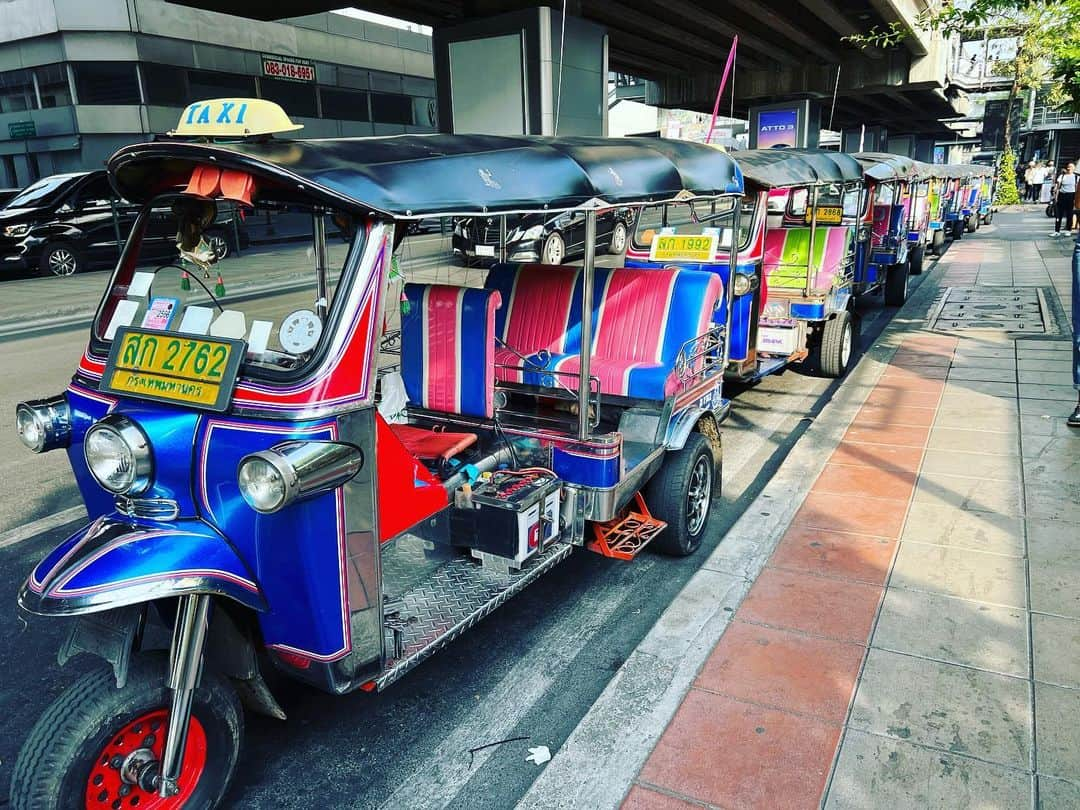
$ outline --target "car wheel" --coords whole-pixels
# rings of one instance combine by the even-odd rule
[[[69,243],[63,242],[58,242],[47,246],[41,257],[40,266],[42,271],[56,276],[70,276],[82,269],[82,258],[77,249]]]
[[[912,248],[909,254],[910,272],[915,275],[919,275],[923,272],[923,268],[926,245],[921,243]]]
[[[884,287],[884,301],[887,306],[898,307],[903,305],[907,301],[910,277],[910,267],[908,262],[892,265],[888,271]]]
[[[978,228],[979,224],[978,216],[973,214],[966,218],[964,225],[964,228],[967,233],[975,233]]]
[[[227,257],[230,252],[230,244],[225,235],[219,232],[212,232],[206,236],[207,243],[214,252],[219,261]]]
[[[628,231],[625,223],[620,221],[615,224],[607,251],[611,255],[621,255],[626,251]]]
[[[938,229],[933,232],[931,243],[931,251],[934,255],[939,257],[943,254],[946,238],[944,229]]]
[[[692,432],[681,450],[668,451],[660,470],[648,484],[645,492],[646,502],[653,515],[669,524],[650,545],[656,550],[670,556],[688,556],[698,549],[709,525],[714,497],[720,476],[720,468],[709,439],[702,433]]]
[[[839,378],[848,370],[854,350],[855,340],[855,322],[850,311],[845,310],[839,313],[833,318],[826,321],[819,350],[819,365],[822,375],[829,378]]]
[[[541,254],[541,263],[551,265],[561,265],[565,257],[565,244],[561,234],[557,232],[553,232],[547,236],[543,243]]]

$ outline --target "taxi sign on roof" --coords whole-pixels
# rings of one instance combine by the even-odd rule
[[[293,123],[278,104],[264,99],[240,98],[223,98],[195,102],[187,106],[181,115],[177,127],[169,135],[205,137],[242,137],[273,134],[301,129],[303,125]]]

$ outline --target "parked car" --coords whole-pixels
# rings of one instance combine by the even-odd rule
[[[0,208],[4,205],[21,190],[17,188],[0,188]]]
[[[540,262],[546,264],[560,264],[565,260],[582,256],[585,248],[585,216],[582,211],[554,214],[507,217],[506,256],[509,262]],[[498,256],[500,222],[496,217],[460,218],[455,224],[452,240],[454,254],[465,263],[494,261]],[[617,255],[625,251],[633,221],[633,211],[616,207],[597,216],[596,246],[598,250]]]
[[[0,211],[0,270],[6,275],[38,271],[66,277],[84,269],[113,266],[139,212],[139,207],[119,198],[110,184],[104,171],[53,175],[43,178],[16,194]],[[175,257],[175,234],[171,212],[167,209],[152,211],[142,256],[156,260]],[[214,228],[207,231],[207,238],[220,259],[236,248],[236,234],[240,235],[240,248],[245,242],[242,227],[233,228],[232,222],[236,215],[235,204],[219,208]]]

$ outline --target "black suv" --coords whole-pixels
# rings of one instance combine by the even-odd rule
[[[84,269],[116,265],[121,247],[136,219],[139,207],[119,198],[109,183],[105,171],[53,175],[39,180],[17,194],[0,209],[0,272],[6,278],[15,273],[38,271],[64,277]],[[154,209],[144,239],[143,258],[167,259],[176,257],[174,219],[168,209]],[[245,234],[234,228],[235,206],[221,202],[214,225],[207,233],[207,240],[222,259],[235,247],[236,235],[243,247]]]

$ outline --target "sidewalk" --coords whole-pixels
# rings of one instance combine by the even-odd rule
[[[726,808],[1080,808],[1080,434],[1064,426],[1077,396],[1071,385],[1068,327],[1070,240],[1048,240],[1042,214],[999,214],[994,225],[953,245],[919,290],[789,457],[788,465],[755,502],[634,654],[533,786],[523,807]],[[931,332],[927,317],[940,312],[946,286],[967,306],[997,313],[992,293],[1019,300],[1039,286],[1060,333],[1043,335],[955,328],[946,317]],[[579,780],[588,762],[596,779]]]

